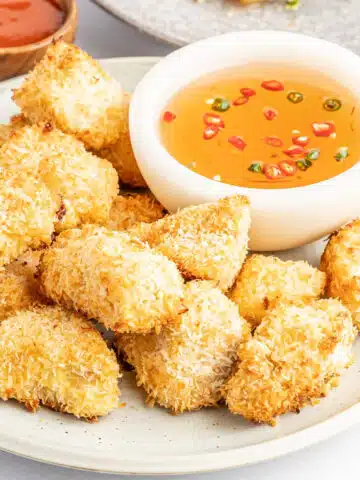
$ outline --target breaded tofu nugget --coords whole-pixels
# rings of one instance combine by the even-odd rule
[[[24,172],[21,174],[13,174],[6,172],[0,166],[0,266],[5,265],[9,263],[17,258],[30,248],[36,249],[41,248],[51,243],[55,222],[57,218],[56,214],[58,207],[51,194],[42,181],[31,176]]]
[[[231,287],[246,257],[250,222],[250,206],[247,198],[239,195],[235,195],[212,203],[189,207],[149,225],[141,225],[131,230],[140,238],[175,262],[186,279],[197,279],[214,281],[220,289],[224,291]]]
[[[0,124],[0,147],[9,139],[14,132],[20,129],[24,126],[28,124],[28,123],[24,116],[22,115],[17,115],[12,117],[10,123],[8,124]]]
[[[253,254],[249,256],[246,260],[231,292],[230,297],[240,308],[241,315],[255,327],[260,323],[262,319],[275,304],[280,301],[284,303],[296,300],[309,301],[320,297],[324,291],[326,280],[326,275],[304,261],[283,261],[276,257]]]
[[[99,153],[100,156],[109,160],[117,171],[121,182],[124,184],[135,188],[140,187],[148,187],[140,171],[136,161],[132,147],[129,130],[129,107],[131,98],[130,94],[125,94],[124,96],[122,116],[118,126],[119,130],[118,129],[119,136],[117,141],[112,145],[103,149]]]
[[[43,251],[31,251],[27,252],[18,259],[0,270],[0,321],[20,310],[28,308],[32,305],[45,302],[45,298],[40,294],[40,284],[37,275],[37,268]]]
[[[70,308],[83,312],[87,317],[96,319],[114,332],[131,332],[146,333],[154,329],[158,331],[174,315],[182,308],[183,280],[174,263],[159,253],[153,251],[141,241],[125,232],[110,231],[105,228],[93,226],[87,226],[80,230],[76,229],[63,232],[52,246],[44,254],[40,265],[41,281],[46,295],[56,302]]]
[[[0,150],[0,166],[12,169],[21,169],[31,175],[35,175],[41,178],[58,204],[58,220],[55,227],[57,232],[86,223],[101,223],[108,220],[112,203],[118,192],[118,178],[115,170],[110,163],[86,151],[84,145],[74,137],[63,133],[49,124],[40,124],[25,127],[13,134]]]
[[[186,284],[184,299],[185,312],[176,316],[164,327],[159,335],[133,335],[125,334],[116,336],[115,343],[120,355],[124,355],[125,359],[135,367],[138,385],[143,387],[148,395],[148,401],[170,409],[175,413],[216,405],[221,397],[221,388],[231,372],[239,344],[247,339],[250,334],[248,323],[240,317],[236,305],[209,281],[193,281]]]
[[[118,386],[119,368],[114,352],[109,349],[100,334],[91,323],[78,314],[71,313],[54,306],[44,306],[20,311],[4,320],[0,325],[0,398],[4,400],[15,399],[24,404],[31,411],[36,411],[40,404],[62,412],[72,414],[77,417],[92,420],[107,414],[118,407],[118,400],[120,393]]]
[[[42,122],[51,122],[64,132],[72,134],[82,141],[90,148],[99,149],[105,146],[116,142],[119,136],[119,123],[122,117],[123,92],[118,82],[105,72],[97,62],[78,47],[58,40],[49,47],[45,56],[35,67],[20,87],[14,91],[13,99],[27,119],[32,123]]]
[[[352,314],[354,323],[360,332],[360,218],[347,225],[339,231],[332,235],[323,254],[320,267],[327,275],[328,280],[326,290],[327,296],[338,298],[348,307]]]
[[[265,317],[252,338],[238,349],[239,360],[237,369],[224,388],[226,403],[232,413],[241,415],[250,421],[275,425],[277,416],[290,412],[297,412],[308,404],[314,404],[321,398],[327,395],[331,388],[337,386],[339,376],[352,362],[352,347],[355,337],[355,330],[352,324],[350,311],[337,300],[317,300],[310,304],[295,305],[279,304]]]
[[[132,227],[140,222],[147,223],[151,223],[164,217],[166,213],[165,209],[155,198],[150,192],[144,192],[144,193],[121,195],[117,196],[114,201],[111,208],[109,221],[105,225],[107,228],[115,230],[123,230]]]

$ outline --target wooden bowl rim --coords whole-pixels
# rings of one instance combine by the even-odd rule
[[[68,7],[67,12],[66,18],[64,22],[60,28],[52,34],[37,42],[26,45],[15,47],[0,47],[0,55],[9,55],[14,54],[29,53],[47,46],[55,39],[59,39],[60,38],[73,28],[76,28],[78,11],[76,0],[71,0]]]

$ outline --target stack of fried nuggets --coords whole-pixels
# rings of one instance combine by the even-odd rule
[[[339,376],[352,360],[351,348],[355,337],[353,322],[358,322],[359,309],[360,233],[358,221],[331,238],[323,258],[321,271],[304,262],[284,262],[274,257],[247,254],[250,208],[247,198],[237,195],[209,204],[190,207],[170,216],[148,191],[118,196],[118,182],[135,187],[146,187],[131,148],[128,121],[129,95],[86,54],[76,47],[59,42],[50,47],[47,55],[13,95],[22,113],[0,128],[0,263],[0,364],[0,395],[1,399],[15,398],[33,411],[41,404],[91,421],[108,413],[118,406],[120,369],[115,357],[89,319],[96,320],[115,333],[114,346],[119,356],[134,366],[138,385],[146,390],[149,404],[156,403],[177,413],[216,405],[224,399],[231,411],[253,421],[274,424],[277,416],[315,403],[337,384]],[[327,299],[319,299],[326,295],[343,300]]]

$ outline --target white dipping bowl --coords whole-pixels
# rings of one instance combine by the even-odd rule
[[[232,33],[207,39],[178,50],[166,57],[147,73],[136,89],[132,99],[130,111],[130,131],[132,144],[139,167],[151,190],[161,203],[171,212],[187,206],[205,203],[238,193],[245,195],[250,199],[252,210],[252,225],[250,237],[250,249],[258,251],[273,251],[294,248],[316,240],[332,232],[346,222],[360,215],[360,163],[342,174],[325,181],[303,187],[280,189],[262,189],[239,187],[215,181],[202,176],[185,167],[169,154],[161,142],[159,128],[161,114],[169,101],[178,91],[202,75],[230,67],[246,65],[250,62],[271,63],[310,67],[328,75],[352,91],[360,102],[360,58],[353,53],[337,45],[318,39],[302,35],[277,31],[249,31]],[[360,152],[352,152],[357,156]]]

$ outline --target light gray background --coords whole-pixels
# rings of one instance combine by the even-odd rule
[[[277,460],[246,468],[219,473],[197,475],[177,478],[192,480],[311,480],[345,480],[359,479],[360,463],[358,459],[360,448],[360,426],[354,426],[352,429],[326,442],[303,451]],[[173,48],[155,40],[120,21],[113,18],[97,7],[89,0],[78,0],[80,11],[80,19],[77,43],[92,55],[98,58],[125,56],[151,56],[164,55],[170,52]],[[60,480],[64,479],[79,480],[98,480],[110,477],[94,473],[83,472],[53,467],[0,452],[0,480],[6,480]],[[146,480],[152,480],[156,477],[142,477]],[[127,477],[115,476],[119,480]]]

